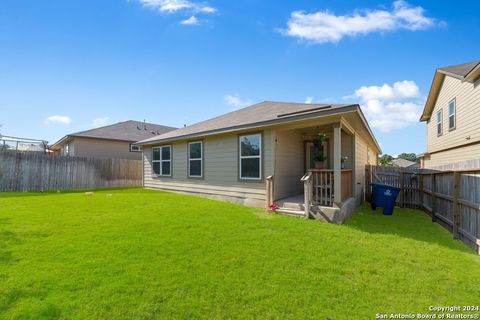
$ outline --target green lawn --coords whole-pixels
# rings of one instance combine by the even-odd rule
[[[156,319],[164,318],[197,319],[253,318],[268,319],[374,319],[376,313],[413,312],[428,312],[429,305],[461,305],[478,304],[480,295],[480,258],[462,242],[452,240],[450,234],[420,211],[397,209],[392,217],[382,216],[379,210],[373,214],[365,205],[343,226],[265,213],[261,210],[189,196],[153,191],[131,190],[97,191],[91,197],[82,193],[36,194],[0,193],[0,319]]]

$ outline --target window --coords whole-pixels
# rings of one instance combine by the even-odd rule
[[[438,136],[442,135],[442,110],[441,110],[437,112],[437,134]]]
[[[202,140],[197,142],[192,142],[188,143],[188,177],[195,177],[199,178],[203,176],[203,144]]]
[[[131,144],[130,147],[130,151],[133,152],[142,152],[142,147],[140,146],[135,145]]]
[[[251,135],[244,135],[239,137],[239,157],[240,155],[239,167],[240,179],[255,180],[261,180],[261,142],[262,138],[261,134],[253,134]]]
[[[152,148],[152,167],[154,175],[165,176],[171,176],[171,146],[164,146],[160,147],[156,147]]]
[[[451,130],[455,129],[456,125],[456,102],[454,98],[449,104],[449,130]]]
[[[71,143],[69,143],[65,145],[63,149],[63,155],[66,156],[74,156],[74,145]]]

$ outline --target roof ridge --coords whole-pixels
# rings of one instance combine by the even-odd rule
[[[125,123],[132,120],[125,120],[127,121],[123,121],[112,124],[99,127],[89,129],[80,131],[73,133],[67,135],[75,135],[87,132],[94,130],[96,130],[102,128],[106,128],[114,126],[123,123]]]

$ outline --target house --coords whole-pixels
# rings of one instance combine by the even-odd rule
[[[420,120],[427,122],[427,150],[421,157],[422,168],[431,168],[480,158],[480,61],[436,69],[429,94]]]
[[[410,161],[402,158],[396,158],[398,159],[393,159],[391,162],[392,166],[396,167],[409,168],[415,168],[420,167],[420,164],[417,162]]]
[[[380,148],[368,125],[359,105],[333,104],[308,104],[275,102],[267,101],[141,141],[137,144],[143,147],[144,161],[144,187],[190,193],[260,207],[278,204],[283,212],[306,217],[312,216],[326,220],[342,222],[364,198],[365,164],[376,164]],[[320,134],[324,137],[321,150],[324,155],[324,169],[315,169],[316,143]]]
[[[88,130],[70,134],[67,135],[52,145],[50,149],[63,156],[72,156],[98,158],[136,159],[141,160],[142,158],[141,148],[132,144],[135,142],[157,136],[176,129],[172,127],[130,120],[110,125]]]

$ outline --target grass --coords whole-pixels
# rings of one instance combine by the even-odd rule
[[[335,225],[265,213],[261,210],[189,196],[153,191],[132,189],[111,191],[97,191],[90,197],[82,193],[21,194],[15,193],[0,194],[0,319],[223,319],[227,318],[296,319],[374,319],[376,313],[428,313],[429,305],[461,305],[478,304],[480,293],[480,258],[462,242],[452,240],[450,234],[420,211],[397,209],[392,217],[385,217],[363,205],[346,225]]]

